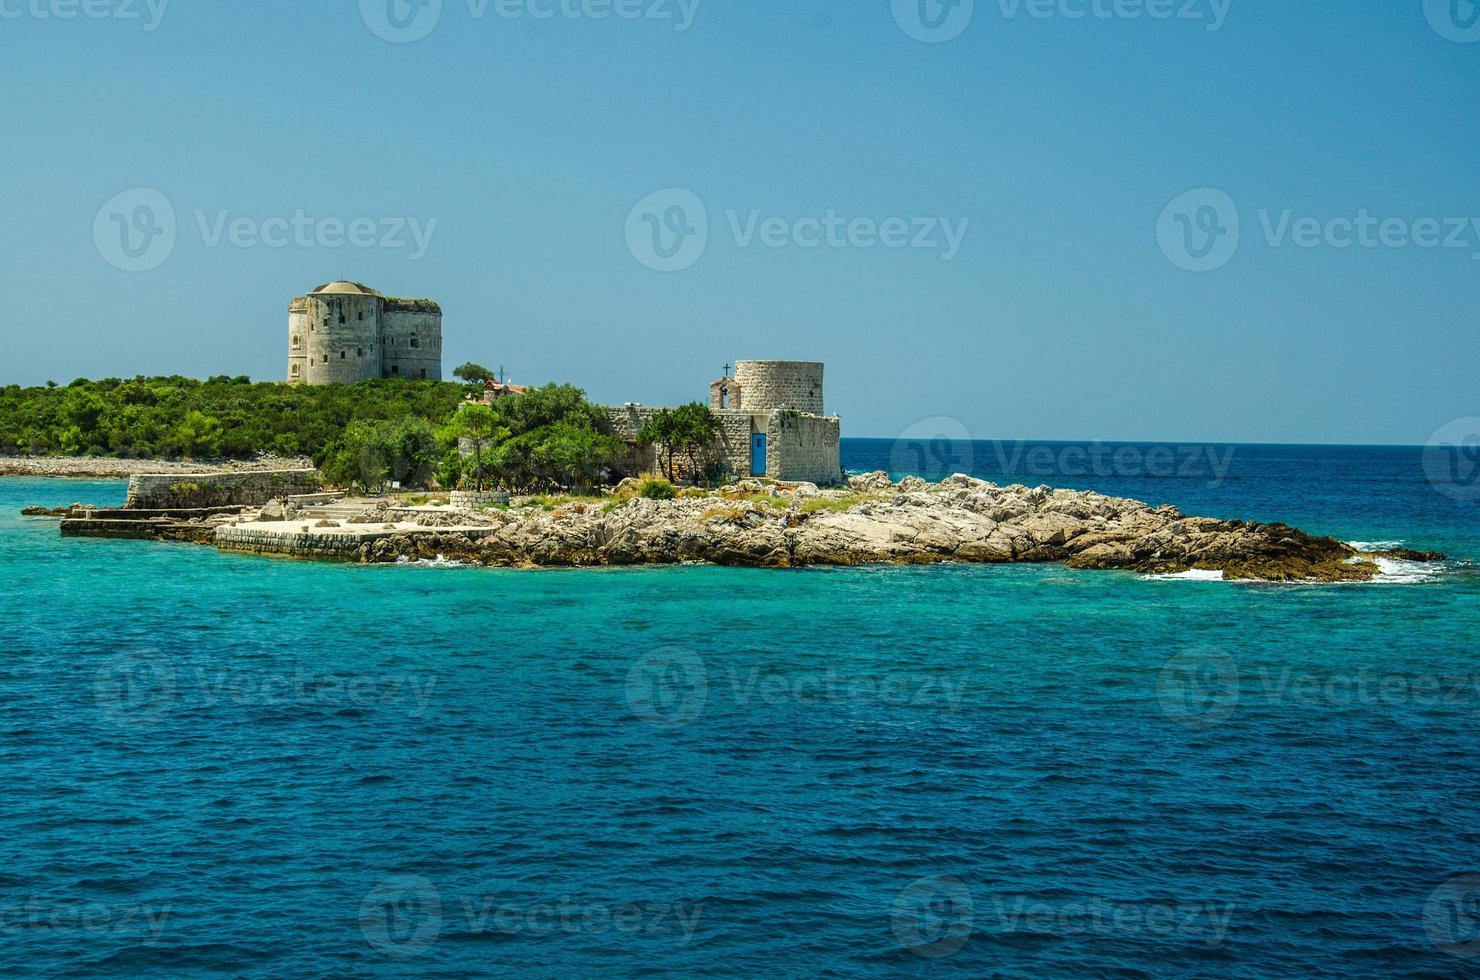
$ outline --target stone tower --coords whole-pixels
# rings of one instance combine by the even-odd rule
[[[823,391],[824,364],[820,362],[792,361],[737,361],[735,382],[743,411],[756,415],[767,415],[779,409],[790,409],[817,416],[825,416]]]
[[[404,378],[416,380],[441,380],[441,309],[435,301],[389,298],[363,284],[335,280],[291,301],[289,316],[289,382],[313,384],[347,383],[376,378]]]

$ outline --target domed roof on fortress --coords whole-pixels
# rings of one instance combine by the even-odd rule
[[[381,296],[379,292],[363,284],[342,280],[331,282],[320,286],[313,290],[311,294],[358,295]]]

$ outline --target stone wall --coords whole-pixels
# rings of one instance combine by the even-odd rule
[[[634,475],[646,472],[657,472],[660,468],[656,446],[636,446],[639,432],[659,410],[634,404],[621,407],[609,407],[607,411],[613,427],[614,434],[633,448],[624,466],[627,472]]]
[[[381,366],[380,336],[382,300],[379,296],[332,294],[328,295],[311,295],[305,299],[306,310],[301,320],[290,313],[290,331],[295,323],[306,323],[308,333],[295,335],[301,339],[306,362],[302,379],[310,384],[349,383],[379,377]],[[291,378],[291,355],[299,353],[290,347],[290,380],[299,380]]]
[[[138,509],[206,508],[232,505],[255,506],[280,497],[311,492],[317,489],[317,470],[307,469],[251,472],[212,472],[135,475],[130,479],[125,508]]]
[[[392,304],[396,301],[387,301],[381,336],[383,345],[379,376],[413,379],[442,380],[442,315],[429,309],[395,308]]]
[[[758,420],[747,412],[716,412],[721,424],[720,440],[715,452],[727,478],[738,479],[751,476],[751,435],[755,431]]]
[[[780,411],[772,414],[767,423],[767,475],[773,479],[790,482],[808,482],[824,485],[840,483],[843,477],[840,452],[840,420],[835,417],[829,418],[792,411]]]
[[[824,365],[819,362],[789,361],[737,361],[735,381],[741,388],[741,407],[744,411],[758,415],[768,415],[777,409],[792,409],[820,416],[824,415]]]

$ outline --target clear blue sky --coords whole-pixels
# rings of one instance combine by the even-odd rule
[[[170,373],[284,377],[287,300],[320,282],[342,277],[443,302],[447,368],[469,359],[507,368],[516,382],[573,381],[602,401],[662,404],[694,399],[736,357],[826,360],[829,409],[843,413],[846,436],[895,436],[924,417],[952,416],[974,437],[1420,443],[1451,418],[1479,414],[1480,228],[1469,227],[1459,249],[1271,245],[1259,217],[1418,219],[1480,219],[1480,44],[1448,39],[1431,25],[1422,0],[1325,4],[1232,0],[1217,31],[1212,0],[1191,0],[1195,20],[1029,14],[1029,0],[979,0],[961,36],[939,44],[912,39],[889,0],[702,0],[687,31],[673,20],[535,16],[550,0],[448,1],[425,39],[391,44],[368,27],[388,0],[170,2],[152,31],[148,0],[85,0],[118,18],[58,20],[70,0],[0,0],[0,123],[6,221],[0,235],[5,383]],[[726,212],[760,218],[969,219],[956,256],[934,249],[741,244]],[[198,219],[291,217],[436,220],[428,249],[213,244]],[[1174,197],[1207,186],[1229,194],[1243,228],[1238,251],[1214,272],[1189,273],[1163,254],[1157,220]],[[160,190],[177,212],[177,240],[164,263],[144,273],[115,269],[95,243],[94,224],[105,201],[134,187]],[[667,274],[646,267],[628,246],[628,214],[643,197],[671,186],[693,191],[708,213],[709,244],[695,265]],[[626,0],[644,12],[679,14],[679,0]]]

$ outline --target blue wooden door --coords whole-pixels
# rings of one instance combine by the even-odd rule
[[[752,476],[764,476],[767,472],[767,434],[761,433],[752,435],[752,452],[751,456]]]

